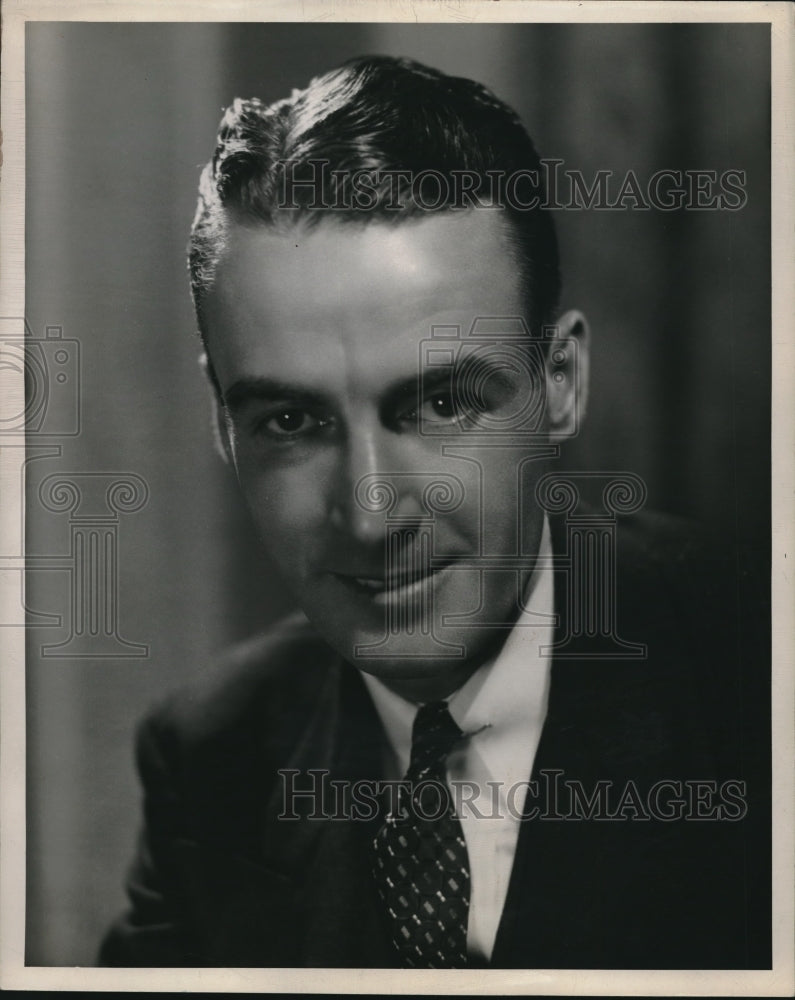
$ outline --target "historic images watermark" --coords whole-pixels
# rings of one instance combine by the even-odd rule
[[[489,208],[505,208],[515,212],[542,210],[576,210],[739,211],[747,204],[746,171],[739,169],[659,169],[645,177],[630,169],[623,174],[605,168],[588,175],[580,170],[567,167],[562,159],[541,158],[540,169],[520,169],[513,171],[436,170],[382,169],[332,170],[327,159],[311,159],[307,161],[284,160],[278,165],[281,182],[277,207],[281,210],[294,210],[303,207],[311,211],[367,212],[376,209],[398,213],[410,205],[424,212]]]
[[[24,521],[24,500],[39,503],[48,514],[66,516],[68,544],[65,551],[37,551],[33,538],[23,550],[25,531],[20,529],[18,550],[0,552],[0,583],[15,595],[0,626],[57,629],[66,633],[63,639],[40,644],[42,657],[82,659],[147,657],[150,646],[123,638],[119,628],[120,532],[121,517],[139,512],[148,504],[149,488],[141,476],[130,472],[74,470],[52,472],[35,484],[41,461],[62,459],[64,447],[82,432],[82,356],[80,340],[65,335],[61,325],[48,325],[42,335],[33,331],[24,318],[4,317],[0,319],[0,371],[3,381],[0,439],[10,461],[14,461],[19,493],[5,502],[17,506],[21,525]],[[23,596],[24,572],[60,573],[66,589],[65,614],[28,607]]]
[[[286,821],[303,819],[369,822],[385,815],[433,822],[453,809],[460,819],[543,821],[736,822],[744,819],[748,810],[746,781],[739,779],[701,779],[662,778],[644,787],[632,780],[619,783],[605,778],[587,784],[558,769],[540,769],[537,778],[508,785],[501,781],[452,780],[448,783],[428,778],[415,784],[405,780],[369,780],[349,781],[332,778],[326,769],[285,769],[278,770],[281,786],[281,811],[278,818]]]

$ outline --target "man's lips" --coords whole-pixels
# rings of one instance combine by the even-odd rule
[[[362,574],[347,572],[331,572],[332,576],[351,589],[363,595],[374,597],[382,595],[386,598],[392,596],[398,597],[418,588],[441,572],[444,566],[434,567],[424,566],[418,568],[388,575],[378,575],[371,572]]]

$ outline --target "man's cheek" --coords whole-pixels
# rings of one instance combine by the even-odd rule
[[[306,484],[279,476],[258,476],[241,482],[246,499],[259,534],[267,548],[275,555],[296,554],[322,530],[324,518],[317,491]]]

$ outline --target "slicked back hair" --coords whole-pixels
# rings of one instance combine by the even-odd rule
[[[517,267],[523,284],[527,321],[534,335],[554,318],[561,292],[557,241],[550,211],[544,208],[543,173],[534,145],[515,112],[477,82],[447,75],[407,59],[379,56],[357,58],[311,81],[307,88],[269,106],[256,98],[234,100],[221,119],[214,154],[201,173],[197,208],[189,242],[189,272],[200,333],[207,346],[201,308],[224,248],[229,225],[262,225],[282,231],[297,224],[381,222],[393,225],[440,211],[473,211],[496,203],[508,214],[510,239],[506,248],[506,267]],[[356,194],[357,178],[366,187],[364,198]],[[219,387],[208,357],[208,373],[217,391]]]

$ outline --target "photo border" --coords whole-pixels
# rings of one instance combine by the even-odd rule
[[[795,201],[793,197],[795,58],[795,7],[787,3],[667,3],[543,2],[461,0],[457,2],[344,0],[328,3],[307,0],[298,7],[286,2],[123,3],[9,2],[3,4],[2,83],[3,160],[0,211],[0,316],[25,315],[25,102],[24,29],[30,21],[281,21],[455,23],[770,22],[772,47],[772,363],[772,584],[773,880],[773,970],[510,970],[254,969],[124,969],[25,967],[25,656],[23,628],[3,628],[0,682],[0,789],[0,887],[0,987],[27,990],[258,992],[604,995],[789,996],[795,987],[793,970],[795,895],[793,807],[795,800],[795,740],[793,736],[795,604],[791,566],[795,542],[795,337],[792,326],[795,315]],[[0,448],[0,495],[3,499],[0,527],[8,550],[22,551],[23,505],[14,464]],[[21,373],[3,373],[3,391],[19,413],[24,395]]]

